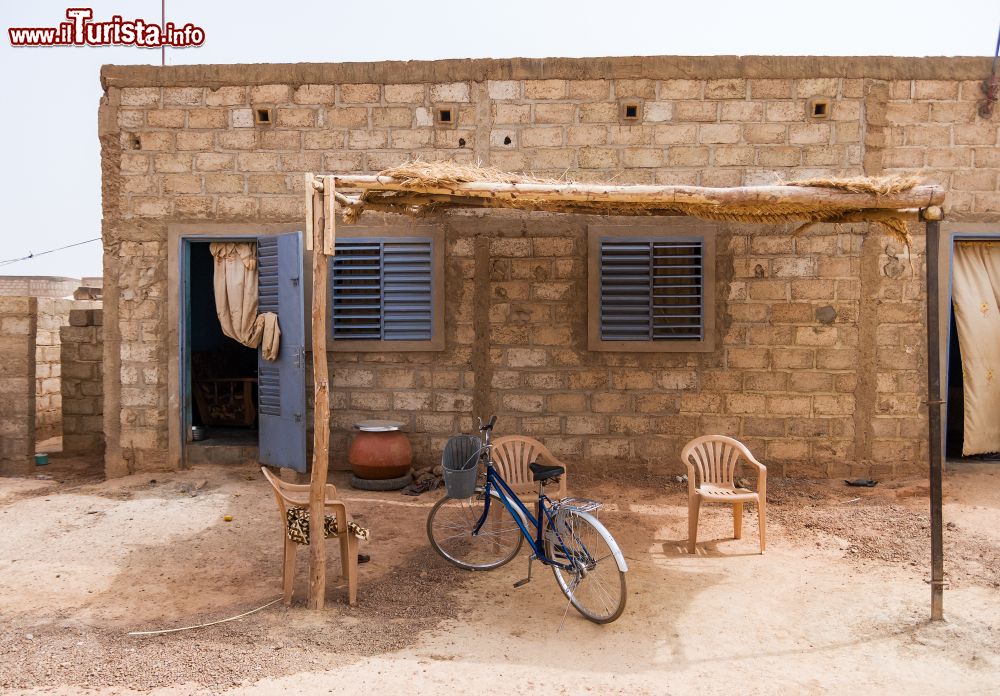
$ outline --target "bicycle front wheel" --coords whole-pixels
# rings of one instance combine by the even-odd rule
[[[560,588],[572,604],[585,618],[596,623],[605,624],[616,620],[624,610],[626,602],[626,584],[625,573],[619,569],[614,552],[620,552],[614,539],[603,525],[590,515],[572,510],[559,512],[545,534],[545,552],[549,558],[573,568],[571,569],[552,564],[553,573]]]
[[[492,570],[505,564],[516,556],[523,544],[523,537],[520,529],[503,504],[500,494],[492,490],[488,514],[477,534],[473,534],[482,515],[486,499],[484,489],[478,487],[472,497],[465,499],[443,498],[435,504],[428,516],[426,528],[430,542],[435,551],[448,561],[461,568],[471,570]]]

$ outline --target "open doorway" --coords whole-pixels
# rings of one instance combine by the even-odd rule
[[[167,231],[171,241],[168,260],[178,271],[176,289],[168,298],[168,314],[176,324],[178,341],[171,346],[169,382],[176,387],[177,398],[168,403],[171,424],[167,457],[177,465],[254,463],[306,471],[305,332],[302,233],[280,225],[179,225]],[[268,347],[266,352],[226,336],[216,309],[215,286],[216,259],[210,246],[222,242],[227,249],[215,248],[225,260],[226,272],[219,278],[228,295],[229,334],[239,335],[249,332],[244,341],[254,346],[258,336]],[[258,320],[264,321],[264,334],[256,334]]]
[[[950,317],[949,344],[947,355],[948,364],[947,377],[947,392],[946,445],[946,458],[951,459],[957,459],[962,457],[962,448],[964,440],[964,383],[962,373],[961,356],[954,310],[949,301],[948,316]]]
[[[257,350],[243,345],[223,333],[216,311],[214,296],[214,261],[209,242],[191,242],[189,249],[187,338],[189,342],[190,399],[185,404],[190,411],[186,420],[192,425],[189,444],[196,447],[213,445],[256,446],[258,441],[258,363]]]

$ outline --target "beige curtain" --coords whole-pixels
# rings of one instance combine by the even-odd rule
[[[954,263],[953,301],[960,347],[964,382],[964,436],[963,455],[1000,452],[1000,243],[982,242],[958,242],[955,249]]]
[[[279,351],[280,332],[277,315],[270,312],[258,315],[258,279],[255,243],[210,243],[210,250],[214,258],[214,290],[217,313],[224,334],[251,348],[261,347],[263,358],[272,361],[276,359]]]

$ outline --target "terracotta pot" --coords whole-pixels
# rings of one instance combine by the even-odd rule
[[[361,431],[356,434],[348,452],[348,461],[355,476],[359,478],[381,480],[401,477],[409,471],[412,463],[412,450],[410,442],[406,434],[398,431],[372,432]]]

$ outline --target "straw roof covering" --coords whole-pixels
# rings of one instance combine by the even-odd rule
[[[925,185],[914,175],[812,179],[797,180],[773,186],[743,187],[725,189],[688,186],[660,186],[580,183],[500,171],[494,168],[443,161],[433,162],[416,161],[385,170],[374,176],[332,176],[348,222],[355,221],[365,209],[420,215],[452,207],[499,207],[523,210],[608,215],[687,215],[707,220],[770,224],[804,222],[799,231],[815,223],[873,221],[901,240],[910,241],[903,210],[942,204],[944,191],[939,186]],[[345,190],[361,190],[354,197],[342,195]]]

